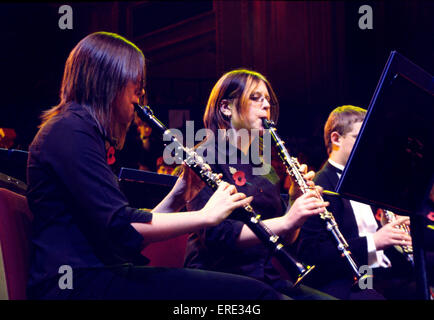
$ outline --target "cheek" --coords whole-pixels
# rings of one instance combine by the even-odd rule
[[[126,119],[125,119],[128,123],[132,121],[134,117],[134,108],[132,104],[128,104],[127,106],[128,106],[126,110],[126,116],[125,114]]]
[[[346,149],[347,154],[349,155],[351,152],[353,145],[351,142],[348,142],[345,147]]]
[[[254,112],[250,112],[247,116],[248,121],[251,126],[254,125],[256,125],[259,120],[260,122],[258,115]]]
[[[122,124],[126,124],[132,121],[134,114],[134,109],[132,105],[124,102],[124,103],[118,105],[116,110],[115,115],[117,119],[117,121],[121,122]]]

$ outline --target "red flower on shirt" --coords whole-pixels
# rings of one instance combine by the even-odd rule
[[[232,177],[235,182],[236,185],[238,186],[242,186],[246,184],[246,182],[245,173],[242,171],[238,171],[234,173]]]
[[[110,147],[107,152],[107,164],[110,165],[114,164],[116,160],[115,155],[115,150],[113,146],[110,146]]]
[[[383,210],[381,209],[377,209],[376,214],[375,216],[376,220],[381,222],[382,218],[382,214]]]
[[[430,212],[427,216],[428,219],[432,221],[434,221],[434,212]]]

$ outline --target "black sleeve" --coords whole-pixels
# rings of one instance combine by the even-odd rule
[[[217,250],[225,252],[235,250],[233,249],[237,247],[236,243],[239,236],[243,227],[244,223],[236,220],[227,219],[215,227],[206,228],[203,236],[207,247]]]
[[[140,252],[143,245],[143,237],[131,226],[131,222],[148,222],[152,220],[152,213],[129,207],[126,199],[120,190],[117,180],[107,163],[104,143],[101,137],[84,126],[74,126],[58,130],[58,135],[50,135],[45,146],[44,154],[41,154],[64,186],[72,198],[70,200],[79,210],[73,212],[80,226],[86,233],[108,241],[107,245],[111,245],[115,248],[127,254]]]
[[[237,247],[236,243],[244,223],[241,221],[235,219],[231,219],[231,216],[234,217],[239,213],[239,209],[233,211],[229,217],[216,226],[205,228],[199,232],[199,236],[206,247],[215,250],[224,251],[228,250],[231,251]],[[198,210],[204,207],[207,202],[214,192],[208,187],[203,187],[194,197],[194,198],[187,202],[187,210]],[[189,184],[188,190],[189,189],[193,188],[190,180],[187,180]]]

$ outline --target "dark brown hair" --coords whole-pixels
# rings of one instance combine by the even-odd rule
[[[279,110],[278,102],[275,94],[268,80],[262,75],[260,73],[245,69],[237,69],[224,74],[217,82],[212,89],[206,108],[203,120],[205,128],[210,129],[216,136],[218,129],[230,129],[230,119],[221,112],[220,107],[222,100],[231,100],[236,102],[235,105],[236,110],[242,119],[251,93],[260,81],[264,81],[270,96],[270,113],[271,119],[275,122],[277,121]]]
[[[71,52],[66,62],[60,92],[60,104],[44,112],[42,116],[42,126],[54,116],[64,111],[70,103],[75,102],[83,106],[97,121],[107,138],[115,144],[120,139],[114,128],[116,121],[112,116],[113,101],[125,88],[129,81],[140,82],[144,87],[145,75],[145,59],[140,49],[130,41],[117,34],[105,32],[97,32],[89,35],[80,41]]]

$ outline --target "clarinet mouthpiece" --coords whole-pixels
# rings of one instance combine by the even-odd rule
[[[270,128],[275,126],[274,122],[272,120],[268,120],[264,118],[262,120],[264,128],[266,129],[270,129]]]

